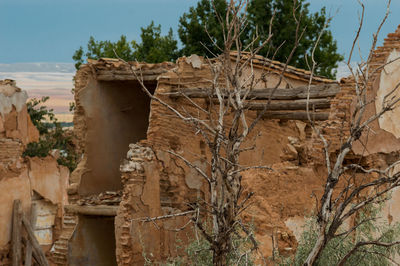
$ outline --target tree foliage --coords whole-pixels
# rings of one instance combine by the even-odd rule
[[[379,241],[384,242],[392,242],[398,240],[400,236],[400,223],[393,223],[391,224],[379,217],[383,209],[383,204],[369,204],[367,208],[359,212],[356,218],[359,221],[363,221],[353,232],[336,238],[328,243],[317,262],[316,265],[338,265],[342,258],[347,254],[355,247],[355,243],[362,241],[374,241],[377,235],[380,236]],[[350,256],[345,265],[392,265],[391,259],[400,253],[400,245],[388,247],[373,245],[365,245],[357,250]],[[278,257],[278,262],[280,259],[280,265],[303,265],[316,242],[317,242],[318,232],[316,217],[312,217],[306,224],[294,257],[288,258]]]
[[[315,13],[310,13],[308,9],[309,4],[303,0],[299,0],[295,3],[291,0],[252,0],[249,4],[246,14],[242,14],[247,16],[248,25],[242,38],[243,44],[250,44],[255,36],[260,36],[253,46],[258,46],[268,36],[270,25],[273,36],[273,41],[266,47],[261,50],[259,54],[282,62],[286,62],[289,55],[294,46],[296,36],[295,34],[297,25],[296,18],[299,22],[300,34],[302,34],[302,29],[305,29],[298,46],[294,53],[290,64],[300,68],[309,69],[310,59],[306,56],[314,46],[319,34],[324,28],[325,24],[330,25],[324,8]],[[216,43],[219,47],[223,42],[223,37],[218,17],[219,15],[224,21],[227,8],[226,1],[222,0],[214,0],[216,12],[213,10],[212,1],[208,0],[202,0],[197,4],[196,8],[193,7],[180,18],[179,36],[184,46],[182,50],[185,55],[193,53],[210,57],[220,53],[213,43]],[[344,57],[337,53],[337,44],[332,35],[331,30],[325,30],[321,37],[318,48],[315,52],[315,58],[318,63],[316,74],[333,78],[335,74],[333,71],[337,66],[337,62],[341,61]],[[211,39],[203,29],[206,28],[212,37]],[[275,15],[271,26],[270,24],[273,13]]]
[[[61,165],[67,166],[71,172],[76,168],[78,156],[75,151],[75,147],[71,137],[62,127],[61,123],[58,122],[52,110],[43,105],[50,97],[47,96],[40,99],[32,98],[27,104],[28,113],[33,123],[37,128],[40,134],[40,138],[38,142],[33,142],[28,144],[26,149],[23,154],[24,156],[35,157],[44,157],[48,156],[50,151],[55,150],[60,150],[60,155],[56,161]]]
[[[72,58],[75,62],[76,69],[89,58],[89,59],[110,58],[114,58],[117,56],[127,61],[132,61],[136,60],[141,61],[145,61],[151,63],[157,63],[165,61],[171,61],[177,59],[179,55],[177,44],[177,42],[174,38],[172,29],[170,29],[167,35],[163,36],[161,34],[161,25],[155,26],[153,21],[151,24],[145,28],[141,28],[141,40],[140,44],[135,41],[128,41],[125,35],[122,35],[118,41],[114,42],[108,40],[104,41],[96,41],[93,36],[90,37],[87,45],[87,49],[85,51],[82,46],[77,50],[75,52]]]
[[[177,59],[179,56],[179,54],[177,46],[177,42],[174,38],[171,27],[167,35],[163,36],[161,34],[161,25],[155,26],[153,21],[149,26],[141,29],[141,38],[142,42],[138,44],[134,41],[132,41],[132,46],[134,51],[133,56],[136,60],[141,61],[152,63],[157,63],[165,61],[169,61]]]
[[[175,60],[181,55],[197,54],[209,57],[214,57],[220,54],[224,42],[223,35],[223,29],[220,22],[226,25],[227,0],[200,0],[195,7],[191,7],[188,12],[183,14],[179,20],[178,36],[184,46],[179,50],[171,28],[166,36],[161,36],[161,25],[156,26],[153,21],[148,27],[141,28],[141,42],[128,41],[123,34],[117,42],[107,41],[97,41],[91,36],[85,50],[81,47],[73,54],[76,69],[88,58],[93,59],[104,57],[115,58],[116,54],[121,58],[127,61],[137,60],[152,63]],[[318,63],[315,73],[333,79],[335,75],[334,69],[343,58],[337,51],[337,44],[329,29],[324,29],[325,24],[329,25],[325,7],[315,13],[310,13],[306,0],[299,0],[295,3],[291,0],[251,0],[249,4],[247,11],[241,15],[247,17],[248,23],[241,37],[243,44],[250,44],[255,36],[260,37],[253,45],[258,46],[268,34],[272,16],[275,14],[272,26],[273,40],[270,45],[261,50],[259,54],[282,62],[286,61],[294,45],[297,20],[300,24],[300,29],[305,29],[299,44],[293,55],[290,65],[308,70],[311,59],[306,56],[314,46],[320,32],[324,30],[315,53],[315,59]]]
[[[218,19],[217,14],[223,18],[227,10],[227,4],[225,0],[216,0],[212,2],[209,0],[201,0],[196,7],[191,7],[188,13],[184,13],[179,20],[180,25],[178,30],[179,38],[183,44],[182,53],[186,55],[197,54],[212,57],[221,53],[221,51],[216,47],[223,48],[223,30]]]
[[[249,32],[249,38],[255,35],[256,31],[262,36],[267,36],[269,31],[271,19],[275,11],[275,16],[273,20],[271,29],[273,36],[271,45],[261,50],[260,54],[268,57],[272,57],[279,61],[286,62],[288,56],[293,48],[296,36],[295,35],[297,25],[296,18],[300,24],[300,29],[299,34],[302,34],[302,28],[304,32],[297,49],[294,52],[291,64],[299,68],[308,69],[312,59],[306,57],[306,54],[310,54],[321,31],[323,31],[325,24],[329,24],[325,8],[321,8],[320,12],[310,13],[308,9],[309,4],[302,0],[297,0],[297,4],[292,0],[254,0],[250,2],[248,10]],[[322,35],[315,53],[315,59],[318,63],[316,73],[323,76],[334,77],[333,69],[337,67],[337,62],[343,60],[343,56],[337,53],[337,44],[332,35],[331,30],[325,30]],[[261,36],[260,41],[264,40]]]

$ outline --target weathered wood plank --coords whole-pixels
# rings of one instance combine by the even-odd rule
[[[117,70],[107,69],[99,69],[101,70],[97,70],[96,73],[98,75],[110,75],[108,74],[117,75],[133,75],[132,70],[128,69]],[[142,70],[142,74],[145,75],[159,75],[164,73],[169,70],[164,68],[160,68],[158,69],[148,69]],[[138,74],[140,75],[139,72],[138,70]]]
[[[302,100],[282,101],[271,101],[267,109],[270,110],[306,110],[307,103],[307,99],[300,99]],[[318,109],[329,109],[330,107],[330,98],[323,98],[321,99],[309,99],[309,110]],[[254,110],[263,110],[267,104],[268,103],[253,102],[249,102],[247,105],[249,109]]]
[[[87,206],[71,205],[67,205],[66,204],[65,209],[70,212],[84,215],[99,216],[116,216],[118,208],[118,206],[99,205],[93,206]]]
[[[22,215],[22,221],[28,236],[28,238],[32,246],[33,256],[40,266],[49,266],[49,265],[46,258],[44,253],[41,248],[35,236],[32,228],[27,218]]]
[[[307,100],[305,99],[298,100],[288,100],[284,101],[280,100],[274,100],[269,103],[267,110],[306,110]],[[314,109],[330,109],[330,104],[331,98],[323,98],[319,99],[309,99],[309,110],[311,111]],[[245,105],[248,109],[253,110],[264,110],[265,106],[268,102],[262,102],[248,101]],[[218,104],[218,99],[213,99],[214,104]]]
[[[312,85],[309,90],[308,86],[302,86],[294,88],[288,89],[279,88],[277,89],[270,88],[260,89],[256,89],[250,92],[247,99],[257,99],[261,100],[264,99],[281,100],[285,100],[306,99],[308,94],[310,99],[319,98],[334,97],[340,90],[340,86],[337,84],[322,84],[320,85]],[[211,93],[210,89],[206,88],[188,88],[180,91],[175,91],[166,94],[173,98],[183,97],[183,94],[191,98],[205,98],[211,96],[212,97],[216,97],[215,93]]]
[[[104,81],[129,81],[138,80],[136,76],[133,74],[127,75],[123,75],[108,73],[110,74],[101,74],[96,76],[97,80]],[[156,81],[159,76],[160,75],[143,75],[142,77],[143,81]]]
[[[292,120],[303,120],[307,121],[308,119],[307,112],[300,111],[292,112],[281,112],[267,111],[262,117],[266,119],[271,119]],[[328,112],[317,112],[319,113],[313,112],[315,113],[310,113],[310,116],[312,120],[317,121],[321,121],[326,120],[330,117]]]
[[[12,228],[12,265],[15,266],[20,266],[22,262],[22,256],[21,252],[22,244],[21,230],[22,224],[22,212],[21,201],[18,199],[13,201],[13,207]]]
[[[32,245],[30,241],[28,241],[26,247],[25,262],[25,266],[31,266],[32,264]],[[33,232],[35,229],[35,227],[37,215],[37,210],[35,206],[36,205],[32,203],[31,208],[31,214],[30,221],[32,228]]]

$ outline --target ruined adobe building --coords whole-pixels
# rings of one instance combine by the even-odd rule
[[[23,158],[22,154],[27,144],[38,140],[39,134],[36,128],[32,123],[27,112],[26,101],[28,97],[26,92],[17,87],[15,81],[9,80],[0,80],[0,211],[0,265],[11,265],[10,245],[12,225],[12,215],[13,201],[17,199],[21,200],[23,211],[28,216],[33,208],[36,210],[37,218],[34,224],[36,229],[35,234],[44,251],[49,251],[61,228],[61,222],[63,218],[63,208],[67,200],[66,190],[68,185],[69,171],[66,167],[59,166],[55,158],[51,156],[44,158]]]
[[[178,232],[173,231],[187,223],[187,218],[182,217],[156,222],[157,226],[151,223],[140,223],[135,218],[156,216],[184,211],[200,197],[204,196],[206,185],[194,170],[187,167],[185,163],[165,151],[173,150],[207,172],[207,165],[204,159],[208,156],[206,146],[192,129],[158,103],[150,100],[142,91],[136,77],[124,63],[111,59],[101,59],[82,66],[75,77],[75,91],[76,109],[74,119],[74,128],[82,158],[77,168],[71,175],[69,191],[69,205],[65,211],[74,223],[64,230],[53,255],[56,262],[61,265],[110,265],[116,261],[120,265],[140,265],[144,263],[143,254],[152,261],[163,261],[177,254],[176,241],[190,239],[191,228]],[[322,145],[312,132],[304,114],[304,105],[298,105],[304,95],[304,85],[309,82],[310,72],[289,67],[280,86],[279,92],[290,92],[298,96],[286,100],[286,109],[272,110],[261,121],[248,139],[255,140],[256,149],[242,154],[242,165],[270,165],[275,171],[250,170],[243,174],[243,183],[246,190],[255,192],[252,206],[244,215],[245,220],[255,223],[257,239],[265,256],[270,256],[274,247],[287,254],[294,252],[304,219],[315,206],[314,194],[319,199],[326,176],[326,171],[322,154]],[[135,68],[141,70],[144,83],[151,91],[176,108],[183,108],[190,113],[194,111],[192,104],[178,92],[198,92],[198,88],[208,88],[211,75],[207,64],[197,56],[179,58],[176,63],[148,64],[130,64]],[[330,151],[333,155],[340,148],[340,141],[349,125],[351,108],[355,93],[352,79],[343,79],[341,83],[315,76],[311,82],[322,90],[316,100],[314,117],[330,143]],[[363,152],[367,155],[361,163],[366,167],[384,167],[398,159],[400,148],[400,126],[397,113],[391,112],[372,125],[366,151],[357,143],[348,159],[352,160]],[[378,98],[400,80],[400,62],[398,61],[374,73],[368,93],[370,99]],[[400,28],[394,33],[389,35],[383,46],[375,51],[371,68],[376,68],[400,54]],[[254,62],[258,77],[267,71],[263,84],[258,84],[258,89],[274,87],[283,64],[258,57]],[[400,193],[395,191],[384,212],[389,221],[400,221]],[[250,119],[255,117],[265,100],[256,99],[247,114]],[[199,105],[206,107],[211,102],[199,94],[192,97]],[[370,105],[367,115],[373,114],[378,106]]]

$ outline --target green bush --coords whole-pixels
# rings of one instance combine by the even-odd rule
[[[354,248],[355,244],[360,241],[373,241],[378,239],[382,242],[392,242],[400,239],[400,223],[392,224],[393,225],[378,220],[378,216],[382,210],[382,206],[378,205],[370,205],[358,214],[357,221],[365,221],[355,230],[350,234],[332,239],[326,246],[317,262],[317,265],[336,265],[348,252]],[[368,245],[360,248],[352,255],[350,256],[345,265],[356,265],[360,266],[375,265],[392,265],[390,258],[393,258],[395,254],[400,254],[400,246],[393,246],[389,248],[380,246]],[[317,239],[317,233],[318,231],[316,218],[312,216],[306,224],[294,258],[281,258],[280,265],[302,265],[311,251]]]
[[[40,138],[38,142],[33,142],[28,144],[26,149],[23,154],[23,156],[36,157],[46,157],[50,151],[56,149],[60,151],[60,155],[57,161],[59,164],[68,167],[71,172],[76,168],[77,162],[77,156],[72,139],[62,128],[62,124],[58,122],[52,110],[43,105],[50,97],[43,97],[39,100],[33,97],[27,104],[28,112],[34,125],[36,126],[40,134]],[[46,121],[46,117],[48,117],[49,122]]]
[[[181,244],[177,245],[178,249],[184,249],[185,257],[175,258],[171,259],[166,265],[170,266],[193,265],[199,266],[203,266],[213,265],[213,253],[211,248],[211,244],[203,237],[198,232],[198,238],[189,243],[186,247],[182,247]],[[227,260],[227,265],[235,265],[240,266],[245,265],[250,266],[254,265],[254,256],[253,245],[251,241],[247,235],[240,228],[236,228],[236,232],[233,234],[232,241],[232,250],[229,254]],[[251,225],[248,229],[251,235],[254,229]]]

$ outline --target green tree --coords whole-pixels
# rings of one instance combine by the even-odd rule
[[[172,28],[171,28],[166,36],[161,36],[161,25],[155,26],[153,20],[150,25],[145,28],[141,28],[141,38],[142,42],[139,44],[132,40],[132,45],[134,50],[133,54],[135,59],[139,61],[143,61],[151,63],[157,63],[167,61],[175,60],[179,57],[179,53],[177,45],[177,42],[174,38]]]
[[[35,157],[45,157],[49,155],[49,152],[55,149],[60,151],[60,155],[57,160],[58,164],[68,167],[71,172],[76,168],[77,164],[78,156],[75,150],[75,146],[73,142],[71,134],[70,134],[62,128],[62,124],[57,121],[53,112],[53,109],[48,109],[44,104],[50,98],[47,96],[40,99],[32,98],[27,104],[28,113],[33,123],[37,128],[40,134],[39,142],[32,142],[28,144],[23,154],[24,156]]]
[[[75,62],[76,69],[88,59],[98,59],[103,57],[108,58],[116,58],[116,55],[126,61],[132,61],[136,60],[141,61],[145,61],[149,63],[157,63],[165,61],[171,61],[177,59],[179,55],[177,45],[177,41],[174,39],[172,30],[171,28],[166,36],[161,36],[161,25],[155,26],[153,21],[149,26],[141,29],[141,44],[134,41],[129,42],[123,34],[117,42],[112,42],[108,40],[104,41],[97,41],[91,36],[88,42],[86,51],[81,47],[77,50],[75,52],[72,58]]]
[[[295,42],[296,34],[296,22],[292,12],[295,10],[295,14],[300,23],[300,32],[305,29],[304,33],[295,52],[289,64],[301,68],[307,69],[310,58],[305,54],[309,54],[315,43],[327,20],[325,7],[318,12],[311,14],[308,9],[309,4],[304,0],[298,0],[294,9],[293,0],[251,0],[249,4],[246,15],[249,23],[243,33],[242,40],[243,44],[249,44],[257,32],[260,37],[258,41],[255,45],[260,44],[268,34],[270,25],[271,18],[275,9],[275,16],[272,27],[273,38],[270,46],[266,47],[259,52],[262,55],[279,61],[286,62]],[[179,36],[184,46],[182,50],[183,54],[188,55],[194,53],[205,56],[213,57],[213,54],[220,54],[214,43],[220,46],[223,42],[223,36],[221,27],[216,14],[225,14],[227,7],[225,0],[215,0],[214,3],[217,12],[213,11],[212,0],[201,0],[196,7],[191,7],[188,13],[185,13],[180,19]],[[319,63],[316,70],[316,74],[332,78],[336,75],[333,70],[337,67],[337,63],[344,59],[341,55],[337,53],[337,44],[332,35],[331,31],[328,29],[323,33],[318,47],[315,52],[315,59]],[[204,29],[207,28],[212,38],[211,40]]]
[[[86,53],[82,47],[81,47],[75,52],[72,58],[75,62],[75,66],[78,70],[79,67],[87,58],[92,59],[98,59],[103,57],[108,58],[116,58],[115,54],[118,54],[118,56],[127,61],[131,61],[134,60],[133,51],[130,42],[127,41],[126,36],[122,35],[117,42],[105,41],[96,41],[92,35],[88,41]]]
[[[309,56],[315,44],[319,34],[324,29],[324,25],[329,22],[327,17],[325,7],[318,12],[311,14],[308,9],[309,5],[305,0],[298,0],[295,7],[293,0],[254,0],[250,2],[248,10],[249,32],[249,37],[255,36],[256,29],[261,37],[260,42],[268,35],[272,15],[275,9],[275,15],[272,27],[272,32],[273,36],[271,45],[263,49],[259,54],[269,57],[275,55],[274,59],[285,63],[294,45],[296,36],[295,32],[297,24],[293,15],[293,10],[295,10],[295,15],[300,24],[300,35],[304,28],[304,33],[297,48],[294,53],[290,64],[303,69],[308,69],[307,61],[311,62]],[[332,35],[331,30],[325,30],[322,35],[315,53],[315,59],[318,64],[316,70],[316,74],[332,78],[336,75],[333,71],[337,66],[337,62],[343,60],[343,56],[337,53],[337,44]]]
[[[223,34],[217,14],[220,15],[220,18],[224,19],[227,9],[227,4],[225,0],[214,0],[214,7],[212,1],[208,0],[201,0],[196,7],[191,7],[188,13],[184,13],[179,20],[180,25],[178,30],[179,38],[183,44],[182,53],[186,55],[195,54],[213,57],[221,52],[216,46],[223,48]]]

